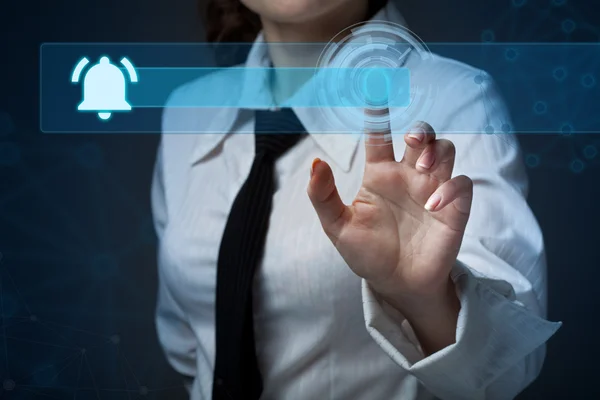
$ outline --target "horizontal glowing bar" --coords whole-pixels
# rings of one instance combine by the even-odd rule
[[[128,100],[133,108],[148,107],[212,107],[265,108],[277,105],[287,107],[366,107],[370,105],[382,105],[386,99],[389,106],[402,107],[408,106],[410,99],[410,74],[407,68],[328,68],[324,69],[306,68],[138,68],[139,83],[129,85]],[[276,105],[269,91],[269,79],[273,76],[286,83],[286,87],[299,88],[281,104]],[[173,91],[189,82],[187,88],[172,96]]]

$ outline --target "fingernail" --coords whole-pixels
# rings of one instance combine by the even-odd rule
[[[312,177],[314,173],[314,169],[316,165],[320,162],[321,162],[320,158],[314,158],[312,163],[311,165],[310,172],[310,176]]]
[[[435,209],[439,204],[441,200],[441,196],[439,194],[435,193],[430,196],[430,197],[427,201],[424,207],[427,211],[434,211]]]
[[[425,131],[421,128],[411,128],[411,129],[409,132],[408,137],[418,140],[420,142],[422,142],[425,136]]]
[[[421,156],[417,163],[418,166],[425,169],[429,169],[433,164],[435,160],[435,156],[433,151],[429,151],[427,152]]]

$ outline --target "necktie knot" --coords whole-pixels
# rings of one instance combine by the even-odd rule
[[[277,111],[272,111],[260,110],[256,112],[255,141],[255,151],[256,155],[268,155],[276,159],[282,155],[289,149],[295,145],[299,140],[305,136],[306,131],[302,124],[292,110],[288,108],[284,108]]]

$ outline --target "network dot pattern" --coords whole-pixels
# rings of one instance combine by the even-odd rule
[[[567,42],[577,41],[600,42],[600,26],[589,22],[582,13],[567,0],[550,0],[545,2],[522,0],[511,0],[509,5],[496,19],[495,26],[486,27],[481,32],[480,39],[482,43],[493,43],[498,40],[496,36],[496,28],[513,26],[511,37],[502,37],[501,42]],[[538,138],[525,137],[530,147],[534,144],[537,148],[529,148],[524,157],[525,165],[531,169],[565,169],[576,175],[597,168],[600,162],[600,135],[577,133],[577,121],[563,121],[556,124],[555,133]],[[573,76],[565,65],[565,61],[558,59],[555,66],[550,66],[552,77],[558,85],[571,80],[579,84],[582,90],[596,90],[599,83],[600,73],[597,67],[589,72]],[[531,102],[531,116],[542,118],[552,111],[544,97]],[[518,68],[520,57],[518,50],[508,47],[504,51],[502,63],[508,68]],[[523,13],[531,14],[533,12],[540,19],[523,25],[521,20]],[[483,84],[484,75],[475,75],[474,80],[475,84]],[[488,133],[492,132],[493,128],[489,126],[484,129]],[[509,129],[500,128],[501,132],[508,132]],[[557,86],[557,91],[562,88]]]
[[[157,399],[174,398],[185,391],[179,381],[161,382],[151,372],[157,361],[155,351],[150,359],[137,360],[131,357],[134,348],[147,345],[134,342],[144,339],[119,332],[115,327],[119,320],[149,319],[133,311],[138,297],[136,282],[123,276],[128,257],[146,246],[152,252],[156,241],[151,220],[140,212],[139,201],[127,186],[120,184],[109,157],[95,141],[84,138],[75,145],[64,145],[55,137],[46,136],[32,143],[18,140],[19,135],[38,135],[40,132],[25,132],[6,110],[0,110],[0,170],[6,176],[19,178],[10,191],[0,191],[0,222],[16,235],[25,232],[39,249],[28,243],[23,249],[0,243],[0,399]],[[592,40],[600,41],[600,30],[581,16],[566,0],[548,0],[543,7],[533,1],[511,0],[511,6],[497,18],[497,26],[515,25],[513,36],[503,41],[573,40],[580,33]],[[48,188],[76,170],[86,181],[99,183],[84,187],[114,193],[117,202],[130,211],[131,218],[125,225],[134,227],[118,248],[97,245],[111,238],[91,238],[84,228],[91,223],[80,221],[70,205]],[[573,134],[578,121],[561,121],[554,134],[535,141],[537,147],[528,146],[522,157],[528,169],[565,169],[574,175],[586,174],[597,168],[600,161],[600,140],[594,136]],[[36,224],[37,216],[15,212],[27,198],[44,205],[43,213],[60,222],[58,231],[48,231]],[[574,77],[558,59],[556,65],[550,67],[553,78],[559,83],[575,78],[583,88],[596,89],[600,75],[592,73]],[[128,302],[134,304],[127,310],[116,310],[110,296],[96,289],[104,282],[125,282],[118,290],[127,293]],[[59,312],[48,307],[49,296],[58,297],[85,283],[86,297],[68,300]],[[517,66],[523,55],[514,49],[507,48],[499,61]],[[533,116],[549,113],[547,101],[540,97],[529,106]],[[488,125],[483,133],[500,135],[513,131],[509,123]],[[495,25],[481,31],[481,43],[492,43],[497,40]],[[109,315],[94,314],[99,310],[88,305],[96,298],[106,299],[105,309],[112,311]],[[521,12],[540,14],[540,20],[532,24],[520,24]],[[44,265],[37,277],[27,276],[21,265]],[[553,35],[544,37],[537,31],[538,23],[551,24]],[[49,168],[41,175],[31,173],[33,161],[42,163]],[[68,276],[42,275],[54,265],[54,271],[68,269]],[[100,236],[106,215],[93,216]],[[482,85],[487,76],[480,74],[473,76],[473,84]],[[88,328],[99,320],[100,326]]]
[[[148,294],[137,290],[139,283],[129,272],[132,256],[154,253],[156,244],[153,222],[140,208],[140,202],[127,186],[120,183],[102,147],[88,137],[64,142],[59,136],[36,136],[31,142],[17,136],[40,134],[21,130],[8,112],[0,110],[0,171],[3,177],[3,185],[10,185],[11,189],[0,191],[0,220],[3,225],[0,238],[0,399],[124,399],[178,399],[185,393],[182,380],[174,374],[166,378],[162,377],[168,369],[166,362],[159,359],[161,353],[153,332],[152,309],[144,309]],[[125,209],[130,218],[122,224],[128,232],[114,242],[106,235],[113,230],[104,226],[114,207]],[[83,195],[81,199],[59,197],[88,189],[110,194],[98,196],[115,204],[91,204],[92,195]],[[119,326],[131,326],[138,319],[146,325],[146,337],[119,332]],[[81,183],[76,190],[65,190],[61,183],[66,179],[74,179],[72,184]],[[117,292],[125,293],[127,301],[114,299]],[[46,167],[42,172],[31,164],[39,162]],[[87,215],[94,218],[94,222],[80,220]],[[7,231],[18,239],[6,236]],[[73,209],[80,203],[81,211]]]

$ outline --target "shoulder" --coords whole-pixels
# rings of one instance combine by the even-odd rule
[[[184,84],[174,90],[167,100],[164,108],[162,122],[162,133],[196,133],[202,130],[203,126],[212,121],[214,117],[220,109],[198,106],[204,103],[199,100],[210,96],[225,95],[233,99],[239,95],[241,88],[235,85],[226,85],[228,77],[228,69],[223,69],[215,71]],[[223,93],[223,87],[227,86],[227,93]]]
[[[429,60],[422,61],[409,66],[411,73],[412,85],[418,88],[429,88],[432,94],[427,118],[432,120],[431,124],[438,130],[443,131],[467,133],[481,133],[492,127],[497,133],[508,125],[510,119],[506,105],[491,75],[486,71],[459,61],[436,55]]]
[[[162,134],[161,143],[164,160],[183,159],[188,159],[193,156],[194,149],[200,144],[216,141],[223,135],[234,118],[231,108],[223,107],[202,107],[200,99],[219,94],[229,96],[234,100],[238,95],[241,88],[234,85],[224,85],[227,78],[227,70],[223,69],[208,74],[186,83],[175,89],[168,98],[163,109],[161,129]],[[227,93],[223,93],[223,85],[228,87]]]
[[[432,53],[432,57],[425,60],[415,60],[407,62],[407,66],[411,71],[411,76],[419,83],[425,83],[426,80],[437,84],[441,89],[450,90],[458,88],[469,91],[477,91],[481,85],[486,85],[491,83],[491,76],[485,71],[457,60],[452,59]]]
[[[455,172],[464,173],[468,175],[502,171],[511,171],[512,180],[522,186],[525,179],[521,166],[519,146],[508,109],[491,75],[486,71],[455,60],[435,55],[430,62],[424,62],[411,68],[412,85],[418,87],[434,87],[435,95],[430,98],[431,104],[415,119],[425,121],[433,127],[438,137],[450,140],[454,143],[456,150]]]
[[[221,139],[226,128],[233,119],[230,113],[231,108],[214,108],[189,106],[199,103],[196,99],[212,95],[226,77],[225,71],[216,71],[186,83],[175,89],[170,95],[166,102],[163,110],[161,128],[160,154],[165,184],[174,188],[170,183],[174,178],[185,176],[185,172],[200,150],[210,147]],[[229,91],[228,95],[234,97],[237,93]]]

